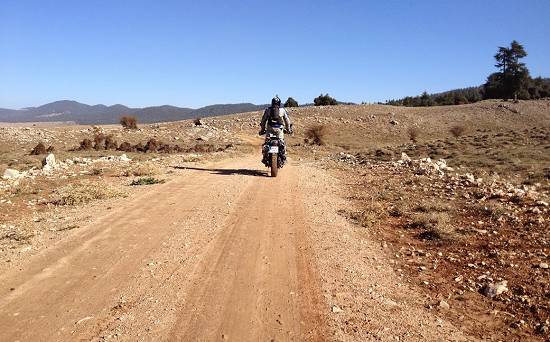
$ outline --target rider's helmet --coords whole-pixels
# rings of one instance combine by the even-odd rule
[[[281,105],[281,101],[277,94],[272,100],[271,102],[271,106],[274,107],[280,107]]]

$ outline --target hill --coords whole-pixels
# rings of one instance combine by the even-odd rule
[[[256,111],[265,107],[262,105],[256,105],[251,103],[229,104],[220,104],[212,105],[196,109],[179,107],[167,105],[146,107],[144,108],[133,108],[118,104],[107,106],[102,104],[94,105],[90,105],[68,100],[63,100],[50,103],[37,107],[33,107],[17,110],[0,108],[0,122],[65,122],[69,121],[81,124],[109,124],[118,123],[120,116],[125,115],[130,115],[134,116],[142,123],[167,122],[188,119],[198,117],[218,116],[243,112]]]

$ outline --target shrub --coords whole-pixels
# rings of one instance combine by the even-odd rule
[[[164,180],[159,179],[152,177],[144,177],[132,181],[130,184],[131,186],[146,185],[161,184],[165,182]]]
[[[450,128],[449,131],[455,138],[457,138],[464,134],[465,130],[466,129],[462,126],[457,125]]]
[[[94,149],[97,150],[101,150],[105,148],[105,142],[106,138],[104,134],[103,133],[99,133],[94,136]]]
[[[117,142],[112,135],[109,135],[105,137],[105,139],[104,146],[106,150],[117,150],[118,148],[118,144]]]
[[[327,94],[323,95],[322,93],[321,95],[314,99],[314,104],[317,106],[338,105],[336,99],[333,98]]]
[[[47,152],[45,145],[41,142],[39,142],[33,149],[30,154],[33,155],[37,155],[46,154]]]
[[[289,97],[284,104],[284,107],[297,107],[299,106],[297,101],[291,97]]]
[[[136,147],[127,142],[122,142],[118,148],[119,151],[130,152],[134,152],[136,151]]]
[[[408,129],[408,135],[410,140],[414,143],[415,143],[418,141],[418,137],[420,133],[420,132],[419,128],[415,127],[412,127]]]
[[[201,118],[195,118],[193,121],[194,125],[197,126],[201,126],[204,124],[201,122]]]
[[[305,132],[305,136],[308,142],[312,144],[319,145],[323,145],[326,143],[325,139],[326,133],[327,135],[327,130],[326,126],[322,125],[314,125],[316,126],[309,127]]]
[[[91,140],[86,138],[80,144],[79,150],[88,150],[92,149],[93,146],[93,142]]]
[[[137,120],[135,117],[131,116],[122,116],[120,119],[120,123],[123,127],[125,129],[137,129]]]
[[[157,151],[160,147],[162,144],[163,143],[153,138],[151,138],[146,144],[143,149],[144,149],[144,152],[157,152]]]

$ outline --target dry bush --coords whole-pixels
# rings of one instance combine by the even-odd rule
[[[164,144],[154,138],[151,138],[146,144],[144,147],[144,152],[157,152],[157,150]]]
[[[305,134],[305,136],[308,142],[312,144],[319,145],[325,145],[326,141],[325,140],[328,130],[325,125],[315,125],[306,129]]]
[[[33,149],[30,153],[32,155],[39,155],[46,154],[47,152],[47,150],[45,146],[42,142],[39,142]]]
[[[212,152],[216,151],[216,147],[214,145],[210,144],[197,144],[194,146],[187,150],[190,152],[203,153]]]
[[[97,150],[102,150],[105,148],[105,144],[106,136],[102,133],[98,134],[97,133],[94,137],[94,149]]]
[[[122,142],[118,148],[119,151],[130,152],[136,152],[137,150],[137,148],[128,142]]]
[[[126,196],[125,194],[115,188],[107,186],[99,186],[96,184],[83,182],[76,184],[72,184],[59,188],[55,192],[55,199],[51,202],[56,205],[76,205],[85,204],[95,200],[107,199]]]
[[[424,231],[418,234],[418,238],[425,240],[444,240],[451,239],[454,234],[454,230],[450,222],[450,218],[447,213],[439,212],[433,212],[429,213],[418,213],[413,215],[411,220],[406,224],[406,228],[415,229],[421,229]]]
[[[154,164],[146,163],[148,164],[141,164],[133,165],[124,171],[121,175],[125,177],[130,177],[135,176],[133,177],[150,176],[160,174],[161,172],[160,168]]]
[[[463,135],[465,131],[465,130],[464,126],[457,125],[450,128],[449,131],[455,138],[457,138]]]
[[[137,129],[137,120],[135,117],[131,116],[122,116],[120,119],[120,123],[124,129]]]
[[[416,143],[420,134],[420,129],[417,127],[410,127],[407,132],[410,140],[414,143]]]
[[[55,147],[52,145],[51,145],[47,148],[46,152],[49,153],[54,153],[55,151]]]
[[[202,126],[203,124],[201,120],[201,118],[195,118],[193,121],[194,125],[197,126]]]
[[[113,135],[109,135],[105,137],[105,139],[104,146],[106,150],[117,150],[118,148],[118,144],[116,140],[114,139]]]
[[[79,150],[89,150],[93,148],[93,142],[89,139],[85,138],[80,144]]]

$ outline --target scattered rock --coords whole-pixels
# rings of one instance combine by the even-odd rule
[[[549,264],[544,262],[542,262],[538,265],[539,267],[539,268],[543,269],[547,269],[549,268]]]
[[[333,313],[341,313],[344,311],[341,308],[336,305],[333,305],[331,310],[332,310]]]
[[[445,301],[444,300],[440,300],[440,301],[438,305],[440,309],[446,310],[450,309],[450,305]]]
[[[507,281],[503,280],[495,283],[490,283],[483,286],[480,291],[484,295],[490,298],[493,298],[503,293],[508,291],[507,285]]]

